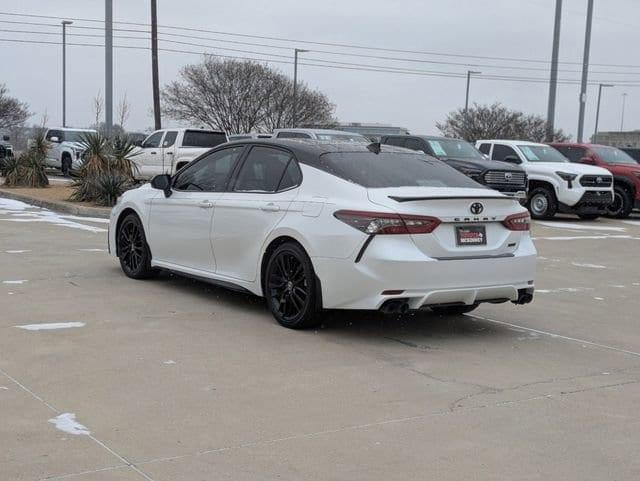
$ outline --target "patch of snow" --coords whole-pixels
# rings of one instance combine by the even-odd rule
[[[5,280],[1,282],[4,284],[23,284],[28,282],[28,280]]]
[[[177,363],[173,360],[166,360],[168,361],[164,361],[163,364],[168,365],[173,365]]]
[[[76,421],[75,418],[76,417],[74,413],[62,413],[56,417],[49,420],[49,424],[50,423],[54,424],[56,428],[60,430],[69,434],[76,435],[90,435],[91,433],[88,428],[81,424]]]
[[[82,216],[68,215],[61,215],[59,216],[65,219],[78,220],[89,222],[109,224],[111,220],[104,218],[86,217]]]
[[[9,218],[2,218],[0,221],[11,222],[43,222],[53,224],[59,226],[71,228],[97,233],[107,232],[107,229],[99,227],[87,225],[67,219],[68,216],[61,215],[47,209],[40,208],[23,202],[10,199],[0,198],[0,214],[4,214],[9,216]],[[100,219],[101,222],[107,219]]]
[[[82,248],[77,250],[87,252],[107,252],[107,250],[106,249],[98,248]]]
[[[594,297],[595,300],[602,301],[605,299],[601,297]]]
[[[539,237],[533,237],[532,240],[564,240],[562,241],[571,240],[589,240],[612,239],[625,239],[640,240],[640,237],[636,237],[629,235],[594,235],[592,236],[561,236]]]
[[[557,222],[548,222],[538,221],[537,224],[549,227],[565,229],[578,230],[588,230],[611,231],[623,232],[627,230],[623,227],[619,227],[594,225],[588,225],[581,223]]]
[[[17,254],[31,252],[31,250],[6,250],[5,252],[9,254]]]
[[[567,288],[545,289],[536,289],[535,293],[556,293],[567,292],[572,293],[581,292],[589,290],[593,290],[593,288],[571,287],[565,287]]]
[[[617,288],[624,288],[627,286],[623,285],[612,285],[612,287]]]
[[[0,386],[0,390],[8,390],[9,388],[5,386]]]
[[[80,327],[84,327],[86,324],[83,322],[62,322],[60,323],[45,323],[37,324],[21,325],[13,326],[18,328],[30,331],[49,330],[63,329]]]
[[[572,265],[578,267],[590,268],[597,269],[606,269],[606,266],[596,264],[582,263],[572,262]]]

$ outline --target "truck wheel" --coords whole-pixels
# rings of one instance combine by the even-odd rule
[[[544,186],[536,188],[531,192],[528,207],[533,219],[550,219],[557,213],[557,201],[554,193],[550,187]]]
[[[70,174],[72,166],[72,161],[71,157],[67,154],[63,154],[63,156],[61,162],[61,169],[63,176],[68,177],[70,176]]]
[[[607,214],[609,217],[620,218],[627,218],[633,209],[633,204],[631,196],[628,190],[618,185],[614,186],[614,201],[607,209]]]

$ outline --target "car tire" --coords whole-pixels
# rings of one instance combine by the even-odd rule
[[[118,251],[118,255],[123,272],[129,277],[135,279],[147,279],[156,275],[158,270],[151,267],[151,252],[147,243],[146,238],[142,224],[138,216],[132,213],[126,216],[120,224],[116,235]]]
[[[286,242],[274,250],[270,256],[264,273],[264,295],[269,309],[278,322],[282,326],[293,329],[303,329],[316,326],[321,323],[318,296],[318,282],[310,258],[299,244],[292,242]]]
[[[600,214],[578,214],[578,216],[580,219],[587,220],[594,220],[600,217]]]
[[[607,214],[609,217],[620,218],[625,218],[629,216],[633,208],[633,202],[632,197],[628,190],[617,184],[614,188],[614,201],[607,209]]]
[[[528,208],[533,219],[550,219],[554,217],[557,211],[558,204],[553,190],[549,187],[545,186],[534,188],[529,197]]]
[[[447,316],[461,315],[470,312],[474,310],[478,307],[478,304],[474,304],[472,305],[448,306],[432,306],[431,310],[438,315]]]
[[[71,157],[67,154],[64,154],[61,160],[61,169],[63,176],[68,177],[70,176],[72,165],[72,161]]]

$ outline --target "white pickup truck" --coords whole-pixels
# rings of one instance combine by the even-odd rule
[[[227,142],[226,132],[210,130],[177,128],[175,129],[164,129],[155,131],[147,137],[139,148],[134,151],[132,159],[137,168],[136,179],[141,180],[148,180],[157,175],[167,173],[171,175],[197,157],[218,145]]]
[[[52,128],[47,130],[45,137],[49,142],[49,147],[46,157],[46,165],[61,170],[64,175],[68,176],[72,170],[78,170],[83,162],[82,155],[84,149],[83,140],[83,136],[89,133],[96,133],[96,130],[86,129],[60,128]]]

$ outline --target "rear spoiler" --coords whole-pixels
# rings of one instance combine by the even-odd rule
[[[445,200],[466,199],[470,199],[476,200],[480,199],[503,200],[514,201],[514,197],[500,196],[434,196],[407,197],[395,196],[389,196],[387,197],[397,202],[409,202],[427,200]]]

